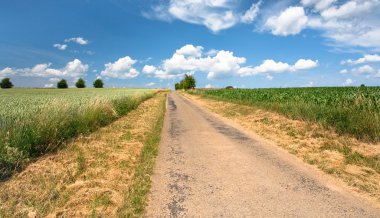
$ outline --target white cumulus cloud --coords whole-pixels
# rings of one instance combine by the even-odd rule
[[[246,23],[252,23],[255,19],[257,16],[259,12],[259,8],[261,4],[261,1],[260,1],[257,3],[252,4],[250,8],[243,14],[241,18],[241,22]]]
[[[137,61],[132,59],[128,56],[121,58],[114,62],[105,64],[105,69],[101,72],[101,76],[112,78],[126,79],[131,78],[138,77],[139,73],[133,66]]]
[[[353,73],[358,74],[371,74],[375,72],[375,69],[372,67],[368,65],[363,65],[365,66],[362,66],[358,68],[353,68],[352,71]]]
[[[142,13],[145,17],[167,21],[180,20],[188,23],[206,26],[210,30],[215,33],[232,27],[240,23],[250,24],[257,20],[262,21],[256,17],[263,18],[263,22],[256,23],[257,29],[262,30],[266,30],[277,36],[282,36],[295,35],[301,33],[306,28],[320,31],[322,36],[326,38],[329,45],[339,47],[359,47],[370,48],[377,51],[380,50],[380,0],[311,0],[289,1],[275,1],[271,4],[261,4],[261,1],[254,1],[249,8],[241,9],[241,0],[169,0],[167,1],[161,1],[148,12]],[[267,9],[268,5],[279,5],[282,7],[276,7],[272,10]],[[269,10],[270,16],[265,16],[268,15]],[[287,6],[285,9],[283,5]]]
[[[282,36],[295,35],[300,33],[307,28],[321,31],[322,36],[327,39],[328,45],[338,47],[357,47],[370,48],[374,50],[380,50],[380,0],[349,0],[345,1],[331,0],[300,0],[299,4],[294,2],[293,4],[289,3],[284,5],[289,5],[287,8],[277,7],[281,9],[270,10],[270,16],[264,16],[264,21],[259,29],[269,31],[274,35]],[[263,11],[269,11],[264,8]]]
[[[222,30],[230,28],[241,22],[244,23],[251,23],[256,17],[259,10],[260,2],[256,3],[253,3],[249,9],[243,12],[236,11],[239,0],[171,0],[167,3],[162,3],[153,7],[151,12],[143,12],[143,16],[150,19],[157,19],[165,21],[169,21],[176,19],[189,23],[205,26],[213,32],[216,33]]]
[[[345,61],[342,61],[342,64],[350,64],[354,65],[367,63],[372,62],[380,62],[380,56],[376,54],[374,55],[363,55],[365,56],[356,60],[353,60],[349,59]]]
[[[148,74],[152,74],[156,71],[156,67],[151,65],[145,65],[143,68],[142,72]]]
[[[371,78],[372,77],[379,77],[379,73],[374,67],[363,63],[372,62],[376,62],[377,60],[376,58],[377,56],[366,55],[362,58],[360,58],[356,60],[352,60],[350,59],[346,61],[342,61],[342,64],[350,64],[352,65],[365,64],[358,67],[354,67],[350,69],[344,69],[340,71],[340,74],[346,74],[350,73],[357,76],[360,75],[365,75],[367,79]]]
[[[87,71],[89,67],[87,64],[83,64],[79,59],[75,59],[67,63],[65,67],[59,69],[51,68],[51,63],[36,64],[33,68],[13,68],[7,67],[0,71],[0,76],[6,76],[11,75],[27,77],[67,77],[74,78],[84,76]]]
[[[294,65],[293,69],[294,71],[303,70],[314,68],[318,66],[318,60],[314,61],[309,59],[307,60],[303,59],[299,59]]]
[[[380,48],[380,42],[379,38],[380,30],[380,11],[380,0],[350,0],[348,1],[335,1],[319,13],[313,15],[313,19],[309,20],[308,27],[315,29],[319,29],[324,31],[324,36],[331,40],[336,44],[340,46],[356,46],[372,48]]]
[[[266,78],[267,80],[272,81],[274,77],[270,75],[267,75]]]
[[[200,57],[202,54],[203,47],[201,46],[194,46],[190,44],[187,44],[176,51],[176,54],[186,56],[196,57]]]
[[[52,46],[60,50],[65,50],[67,47],[67,45],[65,44],[55,44]]]
[[[229,77],[240,68],[240,64],[245,63],[246,59],[242,57],[238,57],[234,56],[233,52],[229,51],[219,50],[215,55],[211,56],[204,56],[202,50],[204,49],[200,46],[187,45],[177,50],[170,59],[164,60],[159,72],[161,77],[164,74],[169,75],[169,78],[175,75],[181,76],[186,73],[192,73],[197,71],[206,72],[208,73],[207,78],[212,79]],[[189,51],[195,50],[200,52],[198,53],[183,53],[184,50]]]
[[[212,54],[209,52],[203,53],[203,47],[191,45],[189,44],[177,49],[171,58],[164,60],[160,66],[145,65],[142,72],[154,75],[156,78],[165,79],[180,77],[187,73],[188,74],[192,74],[196,72],[202,72],[207,73],[207,79],[218,79],[227,78],[236,75],[244,76],[260,74],[288,72],[293,72],[310,69],[318,66],[318,60],[314,61],[309,59],[300,59],[293,65],[282,62],[277,62],[273,60],[265,60],[261,65],[253,67],[251,66],[243,66],[246,62],[246,57],[236,57],[232,51],[218,50],[213,50]]]
[[[4,77],[13,75],[17,72],[16,71],[9,67],[7,67],[3,69],[0,71],[0,77]]]
[[[203,25],[212,31],[215,32],[232,27],[238,22],[239,18],[231,9],[227,4],[227,1],[213,1],[201,0],[197,1],[191,0],[171,0],[168,8],[168,12],[175,18],[189,23]]]
[[[247,76],[260,74],[267,73],[274,73],[291,72],[295,72],[301,70],[305,70],[314,68],[318,66],[318,60],[314,61],[309,59],[307,60],[303,59],[299,59],[294,65],[291,65],[287,63],[281,62],[277,62],[273,60],[269,59],[265,60],[264,60],[262,64],[258,66],[252,67],[243,67],[237,72],[242,76]]]
[[[66,44],[67,43],[72,42],[82,45],[86,45],[90,42],[88,40],[83,38],[84,37],[72,37],[74,38],[65,39]]]
[[[294,35],[299,33],[307,26],[308,18],[305,14],[303,7],[290,7],[285,10],[281,12],[278,16],[273,16],[269,17],[265,24],[266,28],[271,30],[272,34],[277,35],[285,36],[290,35]]]
[[[279,73],[287,71],[291,69],[291,67],[289,64],[281,62],[277,62],[273,60],[269,59],[268,60],[264,60],[262,64],[258,66],[252,67],[242,67],[239,71],[238,73],[243,76],[253,75],[265,73]]]
[[[333,6],[321,12],[322,17],[327,19],[336,18],[348,18],[352,16],[359,15],[364,12],[367,12],[372,7],[374,2],[375,3],[379,1],[374,0],[376,1],[369,0],[371,1],[361,0],[363,1],[350,0],[352,1],[348,1],[340,6]]]
[[[337,1],[338,0],[301,0],[301,4],[305,6],[312,6],[317,10],[319,11],[327,8]]]
[[[347,78],[343,84],[343,86],[348,86],[352,85],[354,81],[352,79],[348,78],[348,80]]]

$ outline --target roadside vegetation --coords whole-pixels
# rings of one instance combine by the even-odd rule
[[[105,89],[101,90],[89,89],[67,89],[63,90],[55,89],[12,89],[0,92],[0,180],[5,179],[24,166],[31,160],[48,152],[54,151],[58,148],[68,139],[83,134],[92,132],[100,127],[105,125],[126,114],[137,107],[140,103],[154,95],[153,90],[135,89]]]
[[[380,142],[380,87],[348,87],[332,88],[285,88],[263,89],[207,89],[190,91],[193,94],[197,94],[215,99],[254,106],[282,114],[293,119],[305,120],[321,124],[326,128],[333,128],[338,134],[349,134],[361,140],[369,142]]]
[[[119,211],[119,217],[143,217],[148,197],[148,193],[151,187],[151,176],[152,174],[156,156],[158,155],[158,145],[160,141],[161,137],[161,133],[163,125],[165,112],[165,105],[166,101],[162,101],[156,106],[159,108],[159,112],[157,114],[158,120],[145,142],[141,152],[141,155],[138,161],[135,174],[133,179],[128,191],[125,195],[125,201],[123,207]]]
[[[48,154],[31,163],[20,173],[16,174],[6,181],[0,182],[0,217],[6,217],[10,215],[16,217],[141,217],[146,203],[146,198],[150,185],[150,178],[160,136],[165,110],[166,92],[157,92],[153,97],[143,102],[134,110],[114,122],[91,133],[70,139],[66,145],[54,153]]]

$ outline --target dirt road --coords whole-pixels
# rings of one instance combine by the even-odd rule
[[[237,126],[221,119],[209,113],[183,97],[173,92],[168,96],[168,108],[165,120],[160,150],[156,163],[154,174],[152,178],[153,182],[146,214],[149,217],[380,217],[380,211],[346,190],[329,181],[319,172],[301,162],[291,155],[254,137]]]

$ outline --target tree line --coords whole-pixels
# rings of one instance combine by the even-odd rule
[[[8,89],[13,87],[14,86],[10,79],[11,78],[3,78],[0,84],[0,87],[3,89]],[[66,80],[65,79],[61,79],[57,84],[57,88],[62,89],[68,88],[68,84]],[[104,87],[104,83],[103,80],[99,79],[96,79],[93,83],[93,87],[96,88],[102,88]],[[84,79],[80,78],[79,78],[75,84],[76,87],[79,88],[84,88],[86,87],[86,83]]]
[[[57,88],[61,89],[68,88],[68,85],[66,80],[64,78],[57,83]],[[103,80],[99,79],[96,79],[93,83],[93,87],[96,88],[103,88],[104,84]],[[79,78],[75,85],[78,88],[85,88],[86,86],[85,80],[84,80],[81,78]]]

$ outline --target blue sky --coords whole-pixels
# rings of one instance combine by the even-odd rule
[[[224,87],[228,85],[247,88],[264,87],[338,86],[366,84],[376,86],[380,84],[380,0],[374,0],[293,0],[271,1],[231,0],[90,0],[1,0],[0,5],[0,78],[10,77],[16,87],[55,87],[57,80],[62,78],[67,79],[71,87],[79,77],[84,78],[89,86],[98,77],[103,79],[107,87],[171,87],[182,78],[185,73],[194,74],[198,87]]]

